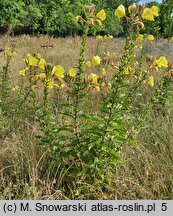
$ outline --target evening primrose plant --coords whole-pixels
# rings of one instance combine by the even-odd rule
[[[110,68],[104,60],[103,56],[97,54],[93,56],[91,60],[86,60],[85,56],[87,44],[87,36],[90,25],[100,24],[106,17],[104,12],[102,11],[95,16],[94,8],[90,7],[85,8],[85,18],[78,16],[77,19],[83,27],[84,31],[81,43],[80,56],[77,70],[74,73],[72,85],[69,85],[66,93],[68,100],[62,106],[59,114],[66,117],[59,127],[55,122],[54,127],[49,133],[42,137],[42,144],[46,146],[49,143],[50,150],[56,161],[60,164],[65,172],[65,176],[72,182],[76,181],[77,193],[85,193],[85,187],[82,183],[92,184],[102,189],[106,187],[111,183],[110,179],[114,172],[116,164],[120,162],[119,152],[122,152],[124,144],[136,144],[136,137],[139,127],[135,123],[137,117],[140,121],[146,112],[142,113],[142,117],[134,115],[140,103],[141,97],[141,85],[152,88],[156,85],[154,79],[153,73],[163,68],[167,68],[167,61],[165,57],[148,60],[146,57],[145,47],[142,42],[153,41],[153,36],[144,36],[140,34],[140,30],[144,28],[143,19],[149,20],[146,9],[134,4],[128,8],[128,13],[124,6],[120,5],[115,11],[115,15],[120,19],[125,19],[128,27],[128,34],[122,56],[116,68],[113,72],[111,80],[107,77],[107,73]],[[150,9],[152,18],[150,20],[153,21],[153,17],[157,16],[156,9]],[[136,47],[140,46],[140,54],[136,57]],[[89,102],[88,98],[95,101],[93,103]],[[142,63],[146,59],[146,66]],[[102,40],[101,35],[97,39]],[[68,186],[73,188],[73,185]]]
[[[105,20],[106,14],[103,9],[95,15],[95,8],[86,5],[85,12],[85,17],[77,16],[76,18],[78,22],[82,25],[83,29],[83,34],[81,44],[79,61],[76,70],[74,68],[70,68],[67,76],[64,76],[64,71],[62,71],[58,78],[65,78],[67,86],[66,97],[68,100],[64,101],[58,114],[66,117],[64,122],[59,126],[54,122],[55,127],[49,134],[45,134],[42,138],[41,144],[43,147],[48,145],[52,148],[50,150],[56,159],[61,165],[65,171],[67,176],[74,178],[83,178],[87,166],[89,165],[90,169],[92,169],[91,163],[94,161],[94,155],[89,155],[89,142],[88,137],[90,125],[91,124],[87,114],[89,110],[86,110],[87,104],[88,104],[87,95],[90,90],[90,86],[93,85],[95,89],[99,89],[98,84],[97,76],[94,74],[90,74],[88,79],[86,76],[86,65],[91,66],[98,67],[101,63],[101,58],[97,55],[93,57],[91,62],[86,62],[87,37],[90,26],[97,25],[101,26],[101,22]],[[86,178],[89,179],[90,171],[89,173],[87,169]],[[54,76],[56,73],[54,70]],[[88,158],[91,157],[91,160]]]
[[[10,83],[11,79],[10,74],[10,66],[12,58],[14,58],[17,54],[18,53],[14,50],[6,49],[4,52],[5,57],[6,61],[5,65],[3,66],[1,75],[0,80],[0,86],[1,90],[0,97],[0,106],[4,112],[5,111],[7,110],[7,100],[9,99],[10,93]]]
[[[96,36],[97,44],[94,54],[86,60],[87,38],[90,28],[95,26],[100,27],[106,18],[106,14],[104,10],[96,12],[94,6],[86,6],[84,12],[84,16],[77,16],[76,21],[82,26],[83,32],[79,54],[79,59],[77,65],[65,69],[61,64],[56,65],[49,63],[39,54],[34,55],[28,54],[24,60],[24,67],[18,72],[21,80],[14,91],[20,91],[23,96],[22,103],[33,98],[37,105],[35,115],[40,114],[38,119],[40,126],[39,145],[48,151],[51,159],[60,168],[62,177],[59,182],[60,186],[65,188],[68,194],[74,192],[71,196],[75,198],[82,193],[86,193],[90,185],[94,186],[102,190],[104,190],[111,185],[111,180],[116,168],[117,164],[122,161],[120,154],[124,149],[126,145],[138,143],[136,137],[141,127],[143,120],[155,101],[162,91],[161,84],[165,83],[165,78],[170,70],[170,64],[165,56],[151,56],[147,50],[147,46],[152,46],[155,42],[154,35],[141,35],[141,30],[145,27],[144,20],[153,21],[158,15],[158,8],[154,6],[150,8],[145,8],[136,4],[132,4],[127,8],[121,5],[115,9],[115,16],[120,20],[124,20],[127,25],[127,36],[124,48],[118,62],[114,62],[113,54],[109,50],[108,43],[113,39],[111,35],[105,36]],[[151,97],[142,101],[143,96],[148,88],[151,90]],[[162,74],[161,80],[155,79],[158,73]],[[143,109],[145,104],[146,109]]]

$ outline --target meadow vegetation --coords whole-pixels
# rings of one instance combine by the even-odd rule
[[[85,6],[84,13],[75,17],[82,30],[82,37],[56,38],[48,36],[42,36],[38,38],[25,35],[13,38],[7,37],[1,37],[0,46],[6,48],[0,55],[1,64],[0,95],[0,199],[173,199],[173,151],[172,142],[173,138],[172,127],[173,120],[172,111],[173,38],[156,40],[152,34],[141,34],[145,26],[144,21],[153,22],[159,17],[158,6],[144,7],[133,4],[126,9],[122,4],[117,7],[114,14],[120,20],[125,20],[127,27],[127,37],[120,39],[115,38],[111,35],[88,37],[91,28],[99,28],[105,22],[107,15],[103,9],[98,11],[92,6]]]

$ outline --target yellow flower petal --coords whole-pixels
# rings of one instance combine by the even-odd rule
[[[162,68],[167,68],[168,66],[168,62],[166,58],[167,57],[162,56],[157,60],[156,59],[155,63],[159,68],[164,67]]]
[[[91,67],[91,62],[89,61],[87,61],[86,64],[87,67]]]
[[[93,73],[91,73],[90,75],[89,73],[88,79],[92,84],[97,86],[98,84],[98,77],[99,79],[98,75],[97,75]]]
[[[41,58],[38,64],[38,67],[43,70],[45,69],[46,60],[42,58]]]
[[[154,21],[154,15],[151,9],[149,8],[145,8],[142,14],[142,18],[146,20],[153,21]]]
[[[39,60],[33,57],[29,54],[27,55],[28,65],[31,66],[37,66],[38,61]]]
[[[153,6],[152,5],[151,10],[154,16],[159,16],[158,9],[158,7],[157,6]]]
[[[144,37],[142,34],[139,34],[136,40],[136,42],[141,43],[143,41]]]
[[[17,53],[14,51],[7,51],[6,54],[8,57],[12,57],[17,56]]]
[[[129,73],[129,68],[126,68],[124,72],[127,76]]]
[[[115,10],[114,15],[115,13],[115,17],[116,15],[119,19],[125,16],[126,15],[125,8],[122,4]]]
[[[103,9],[98,13],[97,13],[96,17],[98,18],[102,21],[104,21],[106,18],[106,14],[104,10]]]
[[[19,71],[19,75],[24,76],[25,76],[25,72],[26,72],[24,68],[23,70],[21,70]]]
[[[154,36],[150,34],[149,34],[147,38],[149,41],[153,41],[154,40]]]
[[[36,86],[34,85],[31,86],[31,90],[34,94],[36,91]]]
[[[64,78],[64,72],[65,72],[64,68],[60,65],[56,66],[54,66],[52,71],[52,75],[53,73],[56,77],[60,78]]]
[[[46,78],[46,74],[44,73],[40,73],[39,76],[40,79],[45,79]]]
[[[16,86],[12,88],[12,91],[18,91],[20,89],[19,86]]]
[[[39,54],[37,54],[34,56],[38,59],[41,59],[41,54],[37,53]]]
[[[37,81],[39,79],[39,75],[35,75],[32,79],[34,80],[32,81]]]
[[[100,57],[98,56],[94,56],[92,59],[92,63],[95,67],[96,66],[100,65],[101,61]]]
[[[99,40],[103,39],[103,36],[99,35],[95,38],[97,39],[101,39]]]
[[[70,68],[69,71],[69,76],[71,77],[75,77],[76,75],[76,70],[74,68]]]

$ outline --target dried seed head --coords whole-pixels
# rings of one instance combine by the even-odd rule
[[[53,65],[48,63],[45,65],[45,70],[46,74],[50,74],[48,73],[52,72],[53,68]]]
[[[95,7],[94,6],[90,6],[86,5],[84,9],[85,13],[88,15],[93,15],[95,11]]]

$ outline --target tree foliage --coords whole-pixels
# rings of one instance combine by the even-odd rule
[[[13,2],[10,0],[1,0],[0,3],[0,28],[5,31],[9,25],[12,25],[16,33],[43,34],[50,34],[56,36],[65,36],[72,35],[81,34],[81,27],[77,24],[75,20],[75,16],[80,15],[84,13],[83,9],[85,5],[91,5],[95,6],[96,10],[104,9],[107,14],[107,18],[103,25],[101,31],[94,28],[90,30],[90,35],[93,35],[97,33],[102,34],[106,34],[109,32],[115,36],[122,35],[123,31],[122,25],[119,20],[115,18],[114,13],[115,8],[119,5],[124,4],[127,8],[130,4],[139,2],[139,0],[74,0],[13,0]],[[145,32],[149,32],[157,36],[161,35],[165,37],[172,36],[173,28],[173,18],[171,18],[171,14],[173,11],[173,0],[164,0],[162,4],[159,4],[155,1],[149,3],[148,5],[149,7],[157,3],[160,9],[160,16],[153,25],[147,23]]]

